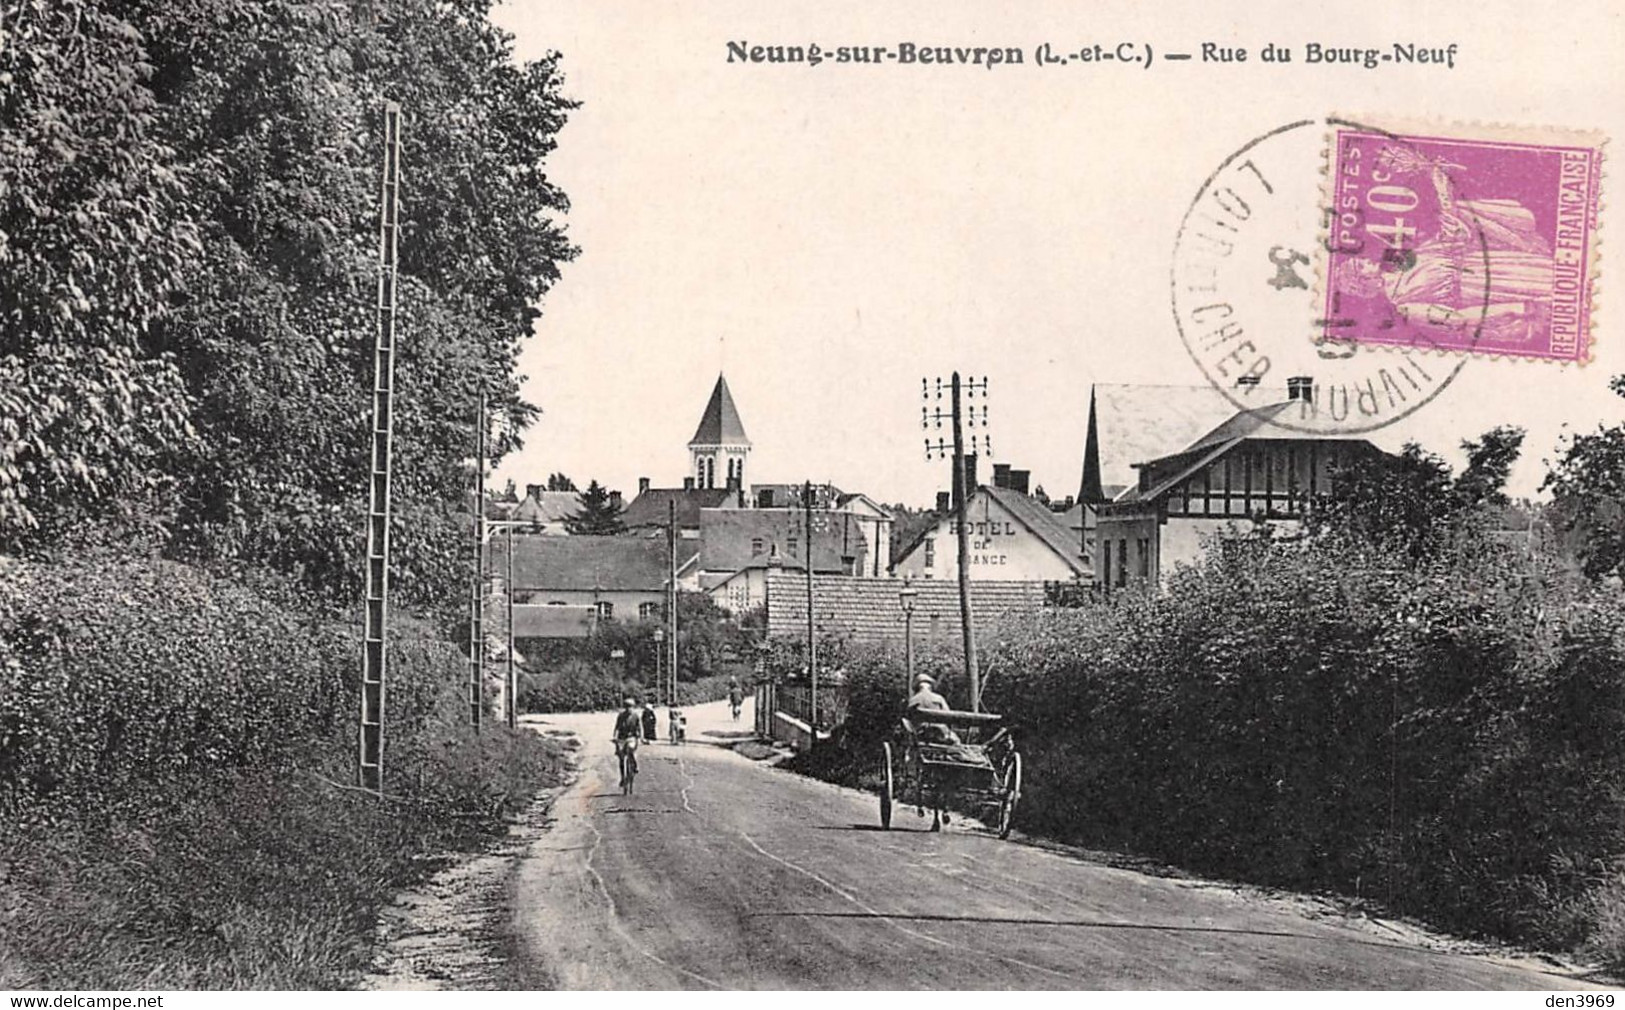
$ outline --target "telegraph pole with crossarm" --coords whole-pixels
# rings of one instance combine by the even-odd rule
[[[937,407],[922,406],[922,428],[941,427],[943,420],[950,420],[952,436],[951,449],[953,464],[952,493],[957,552],[958,581],[965,670],[969,686],[972,711],[980,711],[980,678],[969,588],[969,550],[967,520],[968,501],[977,489],[968,486],[968,474],[966,465],[967,443],[963,428],[981,426],[985,431],[969,436],[968,447],[973,454],[979,446],[983,452],[991,453],[991,441],[986,431],[988,378],[962,380],[958,372],[953,372],[948,384],[950,403],[946,412],[940,405],[944,384],[940,378],[936,379],[935,400],[939,402]],[[929,438],[925,439],[927,458],[947,456],[950,446],[939,436],[934,446]],[[975,403],[962,410],[962,397],[973,400],[979,393],[984,400],[979,413]],[[922,399],[932,400],[930,384],[922,378]]]

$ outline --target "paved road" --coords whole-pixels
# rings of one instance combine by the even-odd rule
[[[1143,875],[954,826],[934,835],[909,811],[881,833],[874,797],[769,768],[716,745],[645,746],[635,796],[621,797],[609,736],[613,715],[548,717],[538,728],[575,729],[585,742],[582,775],[555,803],[553,829],[522,858],[512,890],[521,963],[535,983],[571,988],[1341,988],[1552,989],[1577,987],[1575,980],[1508,963],[1389,941],[1370,925],[1305,914],[1295,906],[1215,885]],[[691,738],[749,729],[750,711],[735,725],[720,705],[691,710]]]

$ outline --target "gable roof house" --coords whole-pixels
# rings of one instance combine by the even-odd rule
[[[513,588],[516,607],[523,605],[591,608],[598,619],[652,619],[662,612],[669,579],[670,556],[665,538],[614,536],[575,536],[567,537],[515,537],[513,545]],[[677,541],[678,585],[695,565],[699,553],[694,543]],[[504,572],[506,545],[498,541],[489,547],[488,571]]]
[[[507,518],[528,524],[524,531],[546,535],[569,535],[565,520],[581,511],[582,506],[579,493],[574,491],[548,491],[541,485],[531,484],[526,486],[524,498],[513,508]]]
[[[813,511],[811,536],[807,531],[807,515],[802,509],[703,510],[700,540],[699,584],[723,608],[739,614],[765,603],[765,576],[769,569],[806,572],[809,556],[815,574],[855,575],[870,551],[862,521],[853,515],[827,511]]]
[[[1136,472],[1132,483],[1098,508],[1093,559],[1098,585],[1111,589],[1137,583],[1157,583],[1179,563],[1197,560],[1210,536],[1248,536],[1259,521],[1269,521],[1280,533],[1295,534],[1316,497],[1330,489],[1337,469],[1381,452],[1365,438],[1328,432],[1305,432],[1273,423],[1303,409],[1302,400],[1315,396],[1310,380],[1295,376],[1284,396],[1267,391],[1260,407],[1238,410],[1227,398],[1218,418],[1191,437],[1182,433],[1198,420],[1199,409],[1189,409],[1164,430],[1184,439],[1157,451],[1141,440],[1132,454],[1145,456],[1127,463]],[[1102,456],[1111,451],[1110,439],[1101,433]],[[1206,397],[1189,397],[1186,405],[1199,405]]]
[[[733,488],[694,488],[692,478],[685,478],[685,486],[681,488],[649,488],[647,478],[639,478],[640,493],[622,513],[621,520],[629,531],[657,532],[665,530],[674,508],[676,525],[680,539],[692,540],[699,538],[702,511],[741,508],[740,492]]]
[[[1021,490],[1026,478],[1017,476],[1017,487],[1008,486],[1009,474],[1025,475],[1001,465],[995,467],[995,484],[978,486],[966,504],[969,573],[971,580],[992,581],[1059,582],[1090,578],[1091,564],[1080,540],[1066,527],[1063,517]],[[892,569],[896,575],[919,579],[957,579],[957,520],[944,501],[939,519],[900,554]]]

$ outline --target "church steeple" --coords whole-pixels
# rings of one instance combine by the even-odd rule
[[[694,436],[688,444],[696,487],[703,488],[730,486],[742,489],[744,485],[744,465],[751,446],[725,378],[720,374]]]
[[[1091,391],[1086,442],[1084,453],[1083,468],[1078,500],[1087,505],[1098,504],[1106,501],[1100,474],[1099,444],[1096,409],[1095,389],[1091,384]]]

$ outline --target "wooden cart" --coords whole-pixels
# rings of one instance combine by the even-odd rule
[[[883,744],[880,810],[882,828],[890,829],[894,804],[914,806],[921,817],[929,809],[933,816],[931,830],[940,831],[951,809],[981,809],[1001,839],[1008,837],[1021,791],[1022,760],[1009,727],[1002,726],[1001,715],[960,711],[930,711],[914,709],[901,721],[894,739]]]

